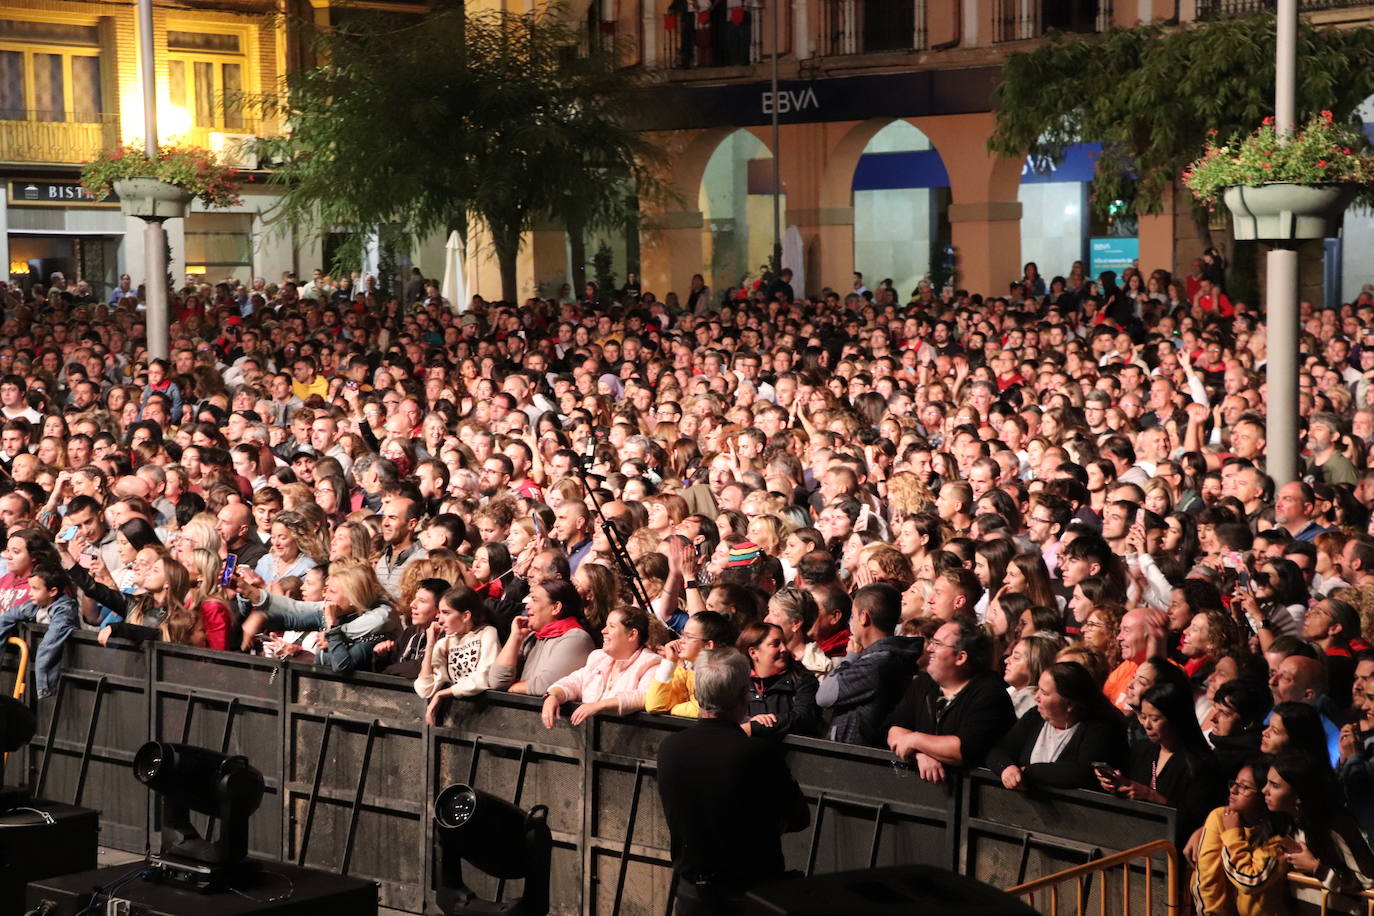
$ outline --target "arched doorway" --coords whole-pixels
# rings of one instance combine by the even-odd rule
[[[771,257],[773,242],[772,226],[773,156],[767,146],[749,131],[741,129],[730,134],[719,143],[707,163],[699,189],[699,206],[703,219],[703,249],[707,282],[717,294],[749,277],[755,277]],[[786,199],[784,193],[782,226],[786,225]]]
[[[920,282],[929,279],[938,288],[943,285],[951,264],[949,248],[951,233],[947,214],[950,201],[949,179],[939,154],[923,132],[906,121],[894,121],[875,133],[865,146],[853,176],[854,264],[870,289],[886,279],[892,279],[899,301],[904,303]]]

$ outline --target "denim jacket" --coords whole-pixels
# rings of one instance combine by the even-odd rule
[[[39,697],[46,697],[55,692],[61,664],[64,643],[70,634],[80,626],[76,601],[69,596],[60,595],[46,608],[41,610],[30,600],[0,615],[0,642],[15,634],[21,622],[39,622],[40,613],[46,614],[48,628],[37,649],[35,664],[36,683]]]

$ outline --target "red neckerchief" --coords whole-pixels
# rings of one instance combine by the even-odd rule
[[[503,589],[502,580],[498,578],[477,587],[473,590],[481,597],[493,599],[499,599],[503,593]]]
[[[537,639],[551,639],[562,635],[574,629],[583,629],[582,625],[577,619],[570,617],[557,619],[536,631],[535,635]]]
[[[1198,674],[1213,663],[1209,656],[1202,656],[1188,659],[1182,667],[1190,679],[1199,675]]]
[[[839,657],[846,654],[847,646],[851,634],[849,628],[844,628],[826,639],[818,641],[818,645],[827,657]]]

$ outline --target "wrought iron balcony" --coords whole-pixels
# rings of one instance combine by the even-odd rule
[[[83,163],[92,158],[100,149],[117,144],[117,115],[110,113],[76,113],[9,109],[0,111],[0,162]]]
[[[823,55],[842,55],[907,50],[924,50],[927,46],[926,0],[821,0],[821,45],[818,51]]]
[[[1197,15],[1199,20],[1211,20],[1241,17],[1263,12],[1274,12],[1276,4],[1274,0],[1198,0]],[[1306,13],[1349,8],[1374,6],[1372,0],[1298,0],[1299,12]]]
[[[1003,42],[1034,39],[1050,31],[1091,33],[1107,31],[1113,23],[1112,0],[995,0],[994,19],[994,41]]]

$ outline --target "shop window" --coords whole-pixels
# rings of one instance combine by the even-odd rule
[[[184,235],[187,272],[203,275],[208,282],[216,282],[230,276],[248,280],[252,265],[252,215],[232,213],[194,213],[188,218]]]

